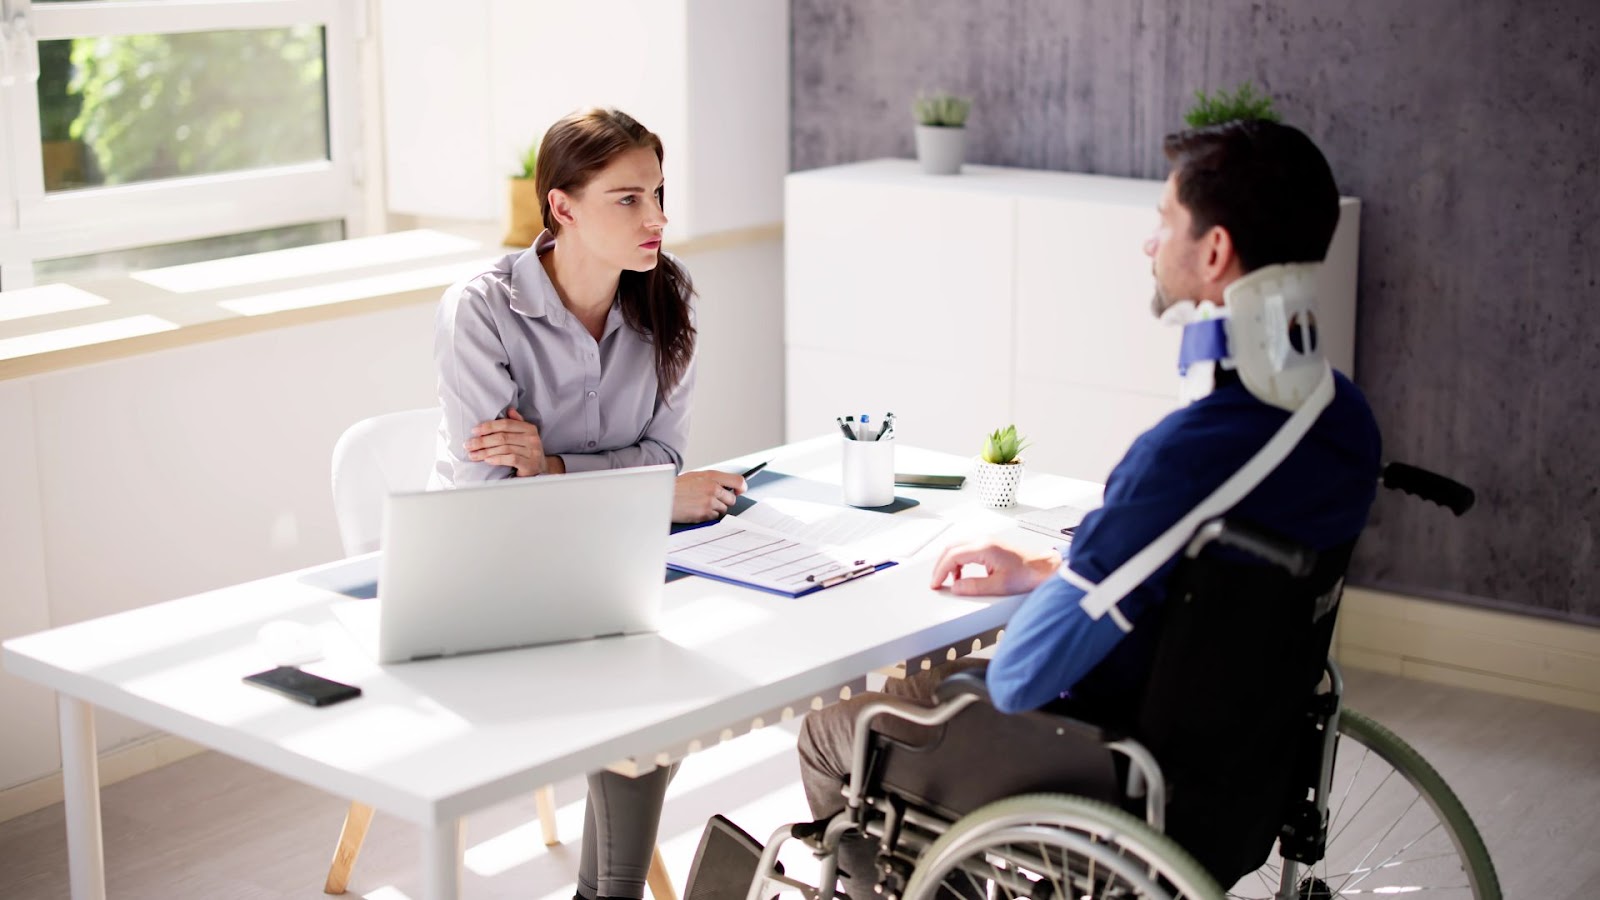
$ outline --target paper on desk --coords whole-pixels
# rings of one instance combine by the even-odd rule
[[[908,510],[892,515],[829,504],[785,498],[761,499],[738,516],[738,520],[766,528],[798,541],[843,550],[849,555],[887,559],[904,559],[917,553],[950,525],[948,521],[931,516],[919,516]]]
[[[668,537],[667,563],[676,568],[791,594],[797,594],[816,588],[820,581],[859,569],[865,573],[884,560],[853,556],[854,551],[836,547],[826,547],[794,539],[774,530],[746,521],[748,511],[738,517],[729,516],[711,525],[679,532]]]

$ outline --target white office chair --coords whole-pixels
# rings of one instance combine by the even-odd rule
[[[342,544],[348,557],[380,549],[384,502],[389,493],[424,490],[436,456],[435,440],[441,413],[437,407],[385,414],[362,420],[346,430],[335,445],[332,461],[332,493]],[[351,803],[328,874],[325,893],[343,894],[373,815],[372,808],[358,802]],[[542,833],[546,845],[559,844],[552,787],[544,786],[535,792]]]

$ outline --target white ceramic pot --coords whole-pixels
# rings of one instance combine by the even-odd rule
[[[979,499],[982,504],[990,508],[1000,509],[1015,506],[1017,490],[1023,477],[1024,467],[1022,459],[1007,464],[994,464],[975,457],[971,476],[976,485]]]
[[[933,175],[954,175],[959,173],[964,159],[965,127],[926,126],[918,124],[916,128],[915,139],[918,158],[925,173]]]

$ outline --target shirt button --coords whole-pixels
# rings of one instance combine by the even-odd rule
[[[597,443],[594,441],[589,441],[586,445],[590,448],[596,447]]]
[[[593,391],[588,391],[588,398],[594,398],[597,396],[597,392]]]

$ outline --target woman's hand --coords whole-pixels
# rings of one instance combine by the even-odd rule
[[[739,474],[710,470],[699,470],[678,476],[675,487],[673,504],[672,521],[680,523],[696,523],[710,520],[725,513],[746,489],[746,482]]]
[[[934,568],[931,586],[936,591],[943,586],[947,578],[951,579],[951,592],[960,595],[1010,595],[1031,591],[1058,569],[1063,561],[1056,551],[1029,552],[992,542],[985,544],[958,545],[946,549]],[[987,574],[982,577],[962,577],[962,568],[969,563],[985,567]]]
[[[551,471],[544,453],[538,427],[526,421],[514,407],[508,411],[508,417],[485,422],[475,427],[465,445],[469,459],[494,465],[513,467],[516,477],[536,476]]]

